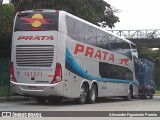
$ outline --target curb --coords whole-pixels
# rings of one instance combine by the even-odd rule
[[[0,97],[0,102],[13,102],[26,101],[30,101],[34,99],[35,98],[21,96],[10,96],[8,97]]]

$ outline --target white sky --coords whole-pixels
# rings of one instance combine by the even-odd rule
[[[110,6],[116,7],[116,8],[121,10],[121,12],[116,14],[120,19],[120,22],[116,23],[114,28],[113,29],[121,30],[125,30],[142,29],[160,29],[160,0],[103,0],[107,2],[112,5]],[[10,0],[3,0],[4,2],[5,3],[9,1]]]
[[[3,0],[3,3],[9,3],[9,0]]]
[[[122,12],[115,14],[120,18],[120,22],[119,22],[115,24],[115,28],[112,29],[114,29],[121,30],[119,29],[123,30],[144,29],[160,29],[160,0],[104,0],[106,1],[112,6],[117,8],[123,11],[120,11]]]

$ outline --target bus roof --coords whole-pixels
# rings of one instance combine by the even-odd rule
[[[82,22],[94,27],[105,32],[107,32],[107,33],[117,37],[121,39],[127,41],[125,42],[131,43],[135,45],[134,43],[127,39],[123,38],[108,31],[103,28],[102,28],[98,26],[83,19],[69,13],[65,11],[61,10],[46,9],[36,9],[34,10],[29,10],[21,11],[21,13],[26,12],[31,12],[35,11],[39,12],[37,11],[50,12],[57,12],[61,13],[65,15],[67,15],[75,19],[82,21]]]

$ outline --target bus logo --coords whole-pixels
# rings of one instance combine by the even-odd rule
[[[18,36],[17,40],[54,40],[54,36]]]
[[[43,17],[41,14],[37,13],[38,14],[34,14],[31,18],[20,18],[23,20],[27,22],[33,26],[34,27],[39,27],[43,24],[48,24],[48,23]]]

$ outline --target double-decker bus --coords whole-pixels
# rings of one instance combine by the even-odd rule
[[[55,102],[60,101],[64,98],[76,99],[80,104],[89,103],[95,103],[98,97],[120,97],[129,100],[133,96],[138,95],[138,83],[135,70],[135,59],[138,57],[136,48],[134,44],[128,40],[119,37],[97,26],[79,18],[64,11],[48,10],[41,9],[43,10],[30,10],[18,12],[15,17],[13,32],[12,43],[11,65],[10,72],[12,92],[23,96],[34,96],[37,102],[42,103],[46,101]]]

